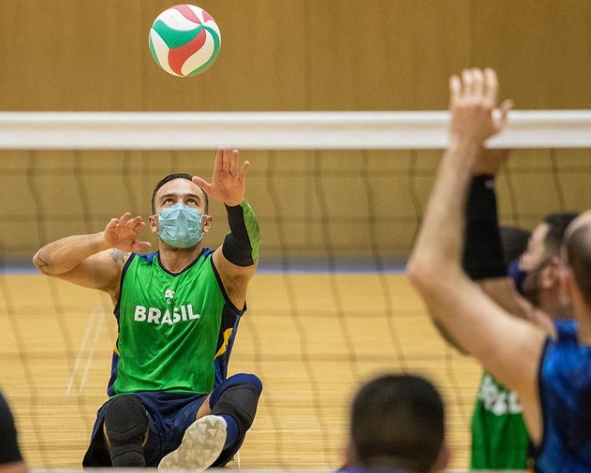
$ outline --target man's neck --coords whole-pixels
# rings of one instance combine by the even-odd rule
[[[388,455],[386,456],[376,456],[369,460],[366,460],[353,465],[353,467],[348,470],[358,470],[374,473],[417,473],[415,462],[406,458],[402,458]]]
[[[574,318],[572,306],[569,304],[564,304],[560,299],[560,294],[552,294],[547,297],[542,293],[539,298],[539,308],[546,313],[549,314],[552,319],[559,320],[568,320]]]
[[[203,248],[203,244],[201,241],[197,246],[187,249],[177,249],[165,244],[160,243],[159,254],[160,264],[168,271],[172,273],[179,273],[189,266],[190,264],[194,262],[201,252]]]

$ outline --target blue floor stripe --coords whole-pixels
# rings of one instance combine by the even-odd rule
[[[353,262],[341,262],[334,267],[332,272],[328,263],[324,261],[316,262],[310,262],[295,262],[284,268],[282,264],[278,263],[270,263],[260,264],[257,270],[258,274],[278,274],[286,272],[293,274],[319,274],[333,272],[341,274],[371,274],[379,272],[390,274],[401,274],[405,272],[405,263],[401,262],[394,262],[384,265],[383,271],[379,271],[374,263],[370,261],[362,262],[357,261]],[[30,275],[41,274],[38,270],[31,265],[26,266],[18,265],[6,265],[0,267],[0,274],[7,275]]]

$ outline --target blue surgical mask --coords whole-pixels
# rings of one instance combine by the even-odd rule
[[[196,209],[192,209],[179,202],[173,206],[160,211],[158,215],[159,223],[159,235],[161,239],[169,245],[175,248],[182,249],[192,248],[200,242],[203,236],[202,229],[202,212]]]
[[[513,281],[516,289],[519,294],[524,295],[524,289],[523,285],[528,272],[521,269],[520,264],[520,256],[511,261],[507,269],[508,275]]]
[[[539,291],[537,284],[537,280],[529,281],[527,291],[524,284],[528,275],[535,275],[531,277],[539,277],[539,272],[545,268],[551,260],[550,258],[545,258],[533,268],[526,270],[522,269],[520,263],[521,257],[516,257],[509,265],[507,269],[508,275],[513,281],[518,293],[529,298],[535,297]]]

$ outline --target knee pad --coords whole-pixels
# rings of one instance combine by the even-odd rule
[[[259,378],[254,375],[246,374],[240,374],[234,376],[227,380],[228,386],[223,389],[212,408],[211,412],[213,415],[226,414],[234,418],[238,424],[240,431],[240,435],[244,435],[253,423],[262,389],[262,384]]]
[[[132,395],[124,395],[113,399],[106,411],[104,424],[110,447],[111,460],[114,467],[145,466],[143,443],[148,427],[148,420],[146,411],[139,399]]]

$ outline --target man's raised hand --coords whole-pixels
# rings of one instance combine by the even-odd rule
[[[104,238],[109,247],[118,249],[127,253],[131,252],[144,253],[150,250],[151,244],[146,241],[137,241],[142,228],[146,225],[141,216],[132,218],[129,211],[120,217],[111,219],[104,231]]]
[[[495,71],[491,69],[482,70],[474,68],[465,70],[461,73],[461,78],[455,75],[451,77],[450,82],[451,139],[470,140],[473,144],[482,145],[487,139],[501,131],[507,122],[507,115],[512,106],[511,100],[505,100],[497,109],[498,91],[498,83]]]
[[[246,180],[250,166],[250,162],[246,161],[239,167],[239,151],[235,149],[223,148],[219,148],[216,153],[213,175],[210,183],[197,176],[193,177],[192,181],[204,191],[210,198],[224,202],[227,206],[234,206],[239,205],[243,202],[246,188]]]

